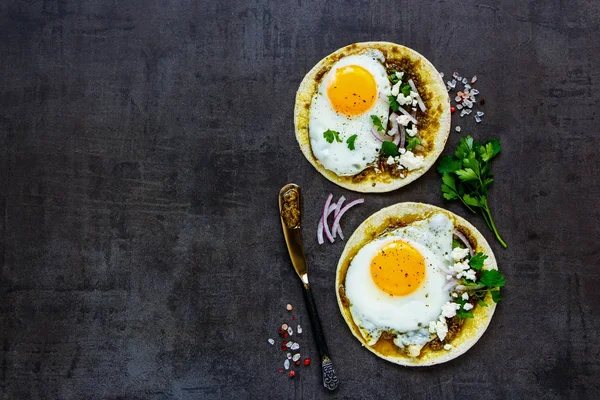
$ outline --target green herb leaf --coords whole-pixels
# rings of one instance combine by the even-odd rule
[[[467,205],[476,207],[480,206],[480,203],[478,199],[468,194],[466,194],[463,196],[463,200]]]
[[[393,142],[388,141],[384,141],[382,144],[381,150],[382,154],[386,157],[392,156],[395,157],[399,155],[398,148]]]
[[[500,151],[501,150],[499,140],[497,139],[492,139],[491,141],[485,144],[485,146],[481,146],[479,149],[480,154],[483,161],[487,162],[497,155]]]
[[[456,171],[456,173],[462,181],[467,181],[478,180],[479,178],[476,172],[471,168],[464,168],[466,169],[461,169]]]
[[[488,258],[488,256],[480,252],[479,252],[475,254],[469,259],[469,266],[473,269],[477,271],[480,271],[484,265],[484,261]]]
[[[497,270],[482,270],[481,273],[479,283],[490,288],[499,288],[505,286],[505,280],[503,275]]]
[[[456,159],[451,156],[441,157],[438,164],[438,168],[437,169],[439,173],[447,173],[454,172],[462,168],[462,163],[461,161]]]
[[[454,176],[453,176],[448,173],[444,173],[442,177],[443,184],[441,186],[444,198],[448,200],[459,198],[460,196],[456,190],[456,184]]]
[[[452,248],[465,248],[464,244],[460,241],[453,238],[452,243]]]
[[[502,298],[499,288],[498,290],[495,290],[491,291],[492,299],[495,303],[501,302]]]
[[[459,319],[472,318],[473,318],[473,314],[471,310],[467,311],[461,308],[462,309],[457,310],[457,316]]]
[[[409,96],[412,89],[410,85],[406,83],[405,83],[400,86],[400,92],[405,96]]]
[[[407,151],[412,151],[416,146],[421,144],[421,143],[420,139],[416,136],[412,137],[410,137],[407,143],[406,148]]]
[[[383,126],[383,124],[379,116],[375,115],[372,115],[370,116],[373,123],[377,128],[378,131],[385,131],[385,129]]]
[[[488,304],[482,300],[478,300],[478,305],[482,306],[483,307],[488,307]],[[492,291],[492,295],[493,297],[493,293]]]
[[[351,150],[355,150],[355,144],[354,144],[357,137],[357,134],[353,134],[355,135],[350,136],[346,141],[347,144],[349,149]]]
[[[389,76],[388,74],[388,79],[390,80],[392,84],[396,84],[396,83],[401,80],[396,76],[396,70],[391,70],[391,72]]]
[[[328,143],[333,143],[334,139],[335,140],[338,142],[342,142],[342,141],[339,137],[339,133],[333,130],[329,129],[323,133],[323,137],[325,138]]]
[[[395,96],[391,95],[389,95],[388,98],[390,104],[390,108],[394,111],[398,111],[400,106]]]

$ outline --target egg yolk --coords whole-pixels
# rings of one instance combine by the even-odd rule
[[[350,65],[336,70],[334,79],[330,83],[327,88],[327,93],[332,106],[336,112],[351,116],[362,114],[372,107],[377,97],[377,88],[375,80],[369,71],[362,67],[357,65]]]
[[[426,271],[424,259],[420,252],[408,243],[401,240],[397,240],[386,244],[380,248],[371,262],[370,271],[374,283],[383,291],[392,296],[404,296],[413,292],[419,288],[425,278]]]

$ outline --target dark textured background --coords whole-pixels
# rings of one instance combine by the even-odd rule
[[[306,330],[302,344],[303,354],[315,356],[299,285],[288,260],[277,215],[276,196],[280,186],[292,180],[304,187],[306,240],[311,279],[341,384],[334,398],[598,398],[600,394],[600,295],[598,114],[600,95],[600,3],[596,1],[424,1],[296,2],[98,1],[3,1],[0,6],[0,199],[2,211],[0,219],[0,394],[2,398],[142,398],[146,399],[289,398],[326,398],[315,364],[291,380],[277,372],[284,360],[280,350],[266,343],[286,317],[285,304],[291,302]],[[394,366],[361,349],[338,312],[333,285],[335,265],[344,243],[318,247],[313,234],[319,208],[328,192],[354,199],[360,196],[328,183],[305,161],[294,140],[292,114],[295,91],[304,74],[322,57],[347,43],[386,39],[409,46],[427,56],[442,72],[479,76],[478,88],[487,101],[483,124],[454,115],[453,122],[478,138],[500,137],[504,151],[494,165],[497,181],[491,195],[493,212],[510,248],[503,250],[492,238],[480,217],[469,216],[457,203],[445,206],[472,221],[490,239],[508,283],[504,298],[485,336],[465,356],[444,365],[419,370]],[[365,203],[343,218],[349,233],[367,216],[388,204],[410,200],[442,205],[438,175],[432,170],[408,187],[386,195],[367,195]],[[460,136],[453,131],[447,148],[454,148]]]

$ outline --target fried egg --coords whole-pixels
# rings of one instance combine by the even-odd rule
[[[387,127],[389,106],[388,96],[391,92],[391,86],[387,76],[386,70],[382,64],[385,60],[384,54],[377,50],[371,50],[360,54],[344,57],[335,63],[323,78],[311,102],[309,128],[311,147],[315,158],[327,169],[341,176],[350,176],[359,173],[378,158],[381,144],[370,132],[374,125],[370,115],[376,115],[381,119],[383,126]],[[324,134],[328,129],[337,132],[340,140],[328,141]],[[357,135],[352,145],[348,141],[353,135]]]
[[[404,227],[396,229],[370,242],[360,249],[350,263],[345,280],[345,293],[350,303],[350,311],[354,321],[368,345],[372,346],[378,341],[384,331],[394,336],[394,343],[402,348],[413,346],[417,355],[421,348],[430,340],[429,323],[437,320],[445,303],[450,300],[450,289],[445,289],[447,281],[444,271],[449,269],[451,262],[453,222],[444,214],[438,212],[426,219],[414,222]]]

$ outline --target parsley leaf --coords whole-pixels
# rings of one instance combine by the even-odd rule
[[[460,241],[453,238],[452,243],[452,247],[453,249],[458,248],[465,248],[464,244]]]
[[[480,252],[478,252],[471,257],[469,261],[469,266],[473,269],[477,271],[481,270],[484,264],[485,259],[489,257]]]
[[[372,115],[370,116],[373,123],[377,128],[378,131],[385,131],[385,129],[383,126],[383,124],[379,116],[375,115]]]
[[[441,192],[444,198],[448,200],[459,200],[472,212],[481,212],[488,227],[494,234],[503,247],[508,247],[496,228],[487,199],[489,189],[494,181],[490,161],[501,152],[499,139],[493,139],[483,144],[476,142],[470,135],[461,138],[456,150],[453,155],[440,158],[437,169],[442,176]],[[447,184],[453,182],[454,185]]]
[[[335,140],[338,142],[342,142],[342,141],[339,137],[339,133],[333,130],[329,129],[323,133],[323,137],[325,138],[328,143],[333,143],[334,139]]]
[[[398,111],[400,106],[395,96],[391,95],[389,95],[388,98],[390,104],[390,108],[395,112]]]
[[[467,311],[461,308],[462,309],[457,310],[457,316],[459,319],[472,318],[473,318],[473,314],[471,310]]]
[[[497,303],[501,301],[502,299],[501,295],[500,290],[493,290],[492,292],[491,290],[492,300],[496,303]]]
[[[441,157],[438,164],[438,168],[437,169],[439,173],[445,173],[454,172],[462,168],[462,163],[461,161],[456,159],[451,156]]]
[[[390,76],[389,74],[388,77],[392,84],[396,84],[396,83],[401,80],[396,76],[396,70],[391,70]]]
[[[409,151],[413,150],[417,145],[421,144],[421,143],[420,139],[416,136],[412,137],[410,137],[406,146],[406,150]]]
[[[393,142],[388,141],[384,141],[382,144],[381,150],[382,154],[386,157],[392,156],[394,157],[399,155],[398,148]]]
[[[355,150],[355,144],[354,144],[357,137],[357,134],[353,134],[355,135],[350,136],[346,141],[347,144],[349,149],[351,150]]]
[[[497,270],[482,270],[481,273],[479,283],[490,288],[499,288],[505,286],[505,280],[503,275]]]
[[[409,96],[412,89],[410,85],[406,83],[405,83],[400,86],[400,92],[405,96]]]

